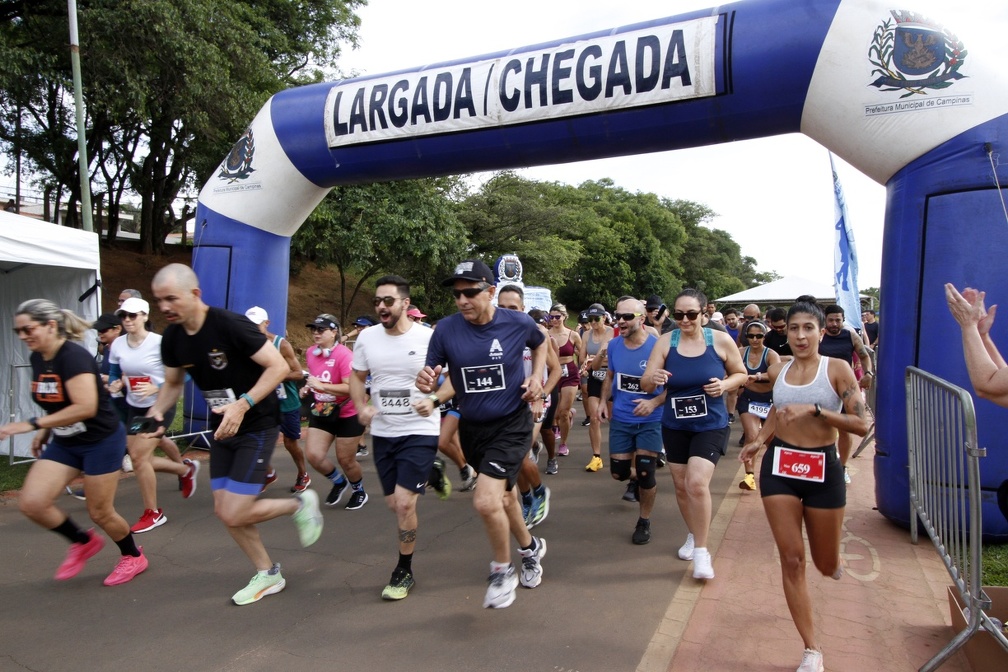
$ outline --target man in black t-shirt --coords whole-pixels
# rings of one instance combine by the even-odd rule
[[[764,346],[773,350],[785,361],[791,359],[793,355],[789,344],[787,338],[786,311],[782,308],[775,308],[767,311],[767,319],[770,328],[768,331],[764,340]]]
[[[210,474],[215,512],[258,571],[247,586],[231,597],[235,604],[244,605],[281,591],[286,585],[278,563],[271,562],[255,524],[288,514],[293,517],[302,546],[310,546],[320,537],[323,522],[316,493],[309,488],[290,499],[257,499],[265,481],[266,469],[278,439],[278,404],[275,390],[289,372],[289,366],[271,342],[244,316],[204,304],[196,275],[187,265],[169,264],[156,274],[151,284],[156,302],[168,324],[161,341],[166,380],[149,415],[161,420],[165,411],[174,406],[182,391],[186,373],[190,375],[211,407]]]

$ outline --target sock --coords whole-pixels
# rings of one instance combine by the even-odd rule
[[[521,495],[522,503],[529,507],[532,503],[533,497],[531,489],[526,492],[522,492]]]
[[[119,548],[121,555],[126,556],[139,557],[141,554],[135,543],[132,532],[130,532],[122,539],[115,542]]]
[[[544,485],[540,483],[540,485],[532,490],[534,497],[541,498],[545,496],[546,489]]]
[[[266,570],[259,570],[257,574],[264,575],[275,575],[280,573],[280,567],[279,563],[273,563],[270,569]]]
[[[643,523],[644,525],[649,527],[650,523],[649,519],[641,517],[639,517],[638,521],[638,525],[639,524]]]
[[[355,491],[363,491],[363,488],[362,479],[361,479],[356,482],[350,482],[351,487]]]
[[[504,573],[511,567],[511,563],[500,563],[493,561],[490,564],[491,569],[491,573]]]
[[[333,471],[324,476],[329,480],[335,485],[339,484],[345,480],[343,474],[336,468],[334,468]]]
[[[537,549],[538,545],[537,539],[532,535],[530,544],[527,546],[523,546],[520,550],[527,551],[534,551]]]
[[[65,537],[72,543],[76,543],[85,544],[90,540],[90,536],[85,531],[80,528],[68,517],[65,521],[51,530]]]
[[[407,554],[399,553],[399,560],[397,566],[407,571],[411,572],[411,561],[414,553]]]

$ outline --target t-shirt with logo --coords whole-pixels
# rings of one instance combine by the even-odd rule
[[[410,328],[403,334],[393,334],[382,328],[368,328],[359,335],[353,351],[353,370],[358,371],[371,371],[371,403],[378,410],[371,422],[371,433],[376,436],[389,437],[408,436],[437,436],[440,432],[440,415],[434,412],[428,417],[421,417],[412,407],[412,402],[426,397],[415,385],[417,375],[424,367],[431,338],[435,332],[416,323],[411,323]]]
[[[352,374],[352,365],[353,355],[351,350],[342,344],[336,343],[333,348],[322,348],[315,346],[310,348],[306,356],[306,364],[310,374],[325,383],[334,384],[349,383],[349,379]],[[312,414],[321,415],[328,415],[333,412],[331,404],[341,404],[339,408],[338,417],[343,418],[353,417],[358,413],[353,403],[349,398],[349,394],[339,395],[321,391],[313,390],[316,407]]]
[[[268,340],[249,319],[242,315],[211,306],[198,333],[189,336],[180,324],[171,324],[165,330],[161,345],[163,363],[166,367],[182,369],[190,375],[211,408],[222,406],[237,400],[257,383],[265,369],[251,359]],[[275,394],[268,394],[246,412],[238,433],[274,428],[279,424],[278,401]],[[216,430],[223,416],[211,412],[208,423]]]
[[[614,420],[629,424],[660,422],[662,417],[662,406],[658,406],[649,416],[638,416],[633,413],[638,399],[650,400],[663,393],[663,387],[659,386],[651,393],[647,393],[641,388],[640,381],[651,353],[658,340],[654,335],[649,333],[644,343],[639,347],[633,349],[628,347],[624,338],[619,336],[611,340],[608,347],[608,368],[612,376],[611,391],[613,406],[612,416]]]
[[[73,402],[64,383],[82,374],[94,374],[98,398],[98,408],[95,416],[64,427],[52,428],[50,433],[54,441],[62,444],[85,443],[94,443],[107,437],[117,430],[120,420],[111,405],[108,393],[101,381],[98,364],[87,350],[77,343],[65,341],[51,361],[45,361],[40,353],[32,352],[30,356],[32,371],[32,398],[46,413],[51,414],[70,406]]]
[[[458,411],[464,420],[485,422],[499,419],[517,412],[524,402],[521,398],[524,392],[521,386],[525,379],[523,363],[523,351],[525,347],[535,349],[546,339],[532,318],[520,311],[496,309],[490,322],[483,325],[471,324],[458,312],[441,320],[433,333],[426,360],[428,366],[448,365],[450,377],[459,401]]]
[[[141,397],[135,390],[140,383],[149,383],[160,387],[164,382],[164,368],[161,358],[161,335],[149,332],[143,341],[137,348],[130,345],[126,334],[115,339],[111,345],[109,356],[110,364],[118,366],[122,374],[127,403],[136,408],[150,408],[156,402],[157,394]]]

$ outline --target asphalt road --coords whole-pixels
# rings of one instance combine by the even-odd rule
[[[490,556],[489,545],[468,493],[455,493],[443,502],[431,491],[420,500],[418,541],[413,566],[417,583],[407,599],[392,604],[379,598],[397,559],[395,518],[385,507],[370,457],[362,459],[370,502],[360,511],[326,510],[323,537],[309,549],[300,548],[293,523],[281,518],[259,526],[264,542],[288,581],[285,591],[246,607],[233,606],[229,597],[246,583],[255,571],[213,514],[206,469],[201,471],[198,491],[191,500],[181,500],[173,477],[159,476],[159,499],[170,522],[137,538],[151,561],[148,571],[121,587],[101,585],[118,558],[111,542],[75,579],[58,583],[51,578],[66,551],[65,541],[25,520],[12,499],[0,504],[0,580],[4,607],[0,613],[0,671],[83,672],[136,669],[149,671],[370,670],[618,671],[636,670],[689,565],[674,554],[687,534],[674,500],[671,475],[661,473],[650,544],[636,547],[630,543],[638,507],[620,499],[625,487],[603,472],[584,472],[589,455],[587,430],[575,422],[569,457],[560,458],[560,474],[543,477],[553,494],[549,518],[533,531],[548,541],[543,583],[534,590],[521,589],[513,606],[502,610],[482,609]],[[738,424],[734,425],[729,454],[716,469],[712,489],[715,512],[727,492],[735,491]],[[134,478],[124,478],[117,496],[117,509],[132,523],[143,510]],[[285,497],[296,471],[280,446],[273,459],[281,477],[263,496]],[[81,525],[89,524],[84,502],[65,496],[59,503]],[[315,474],[313,487],[324,498],[329,484]],[[449,469],[457,486],[457,470]]]

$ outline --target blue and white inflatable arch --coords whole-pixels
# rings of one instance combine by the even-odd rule
[[[279,324],[286,319],[289,238],[333,185],[558,163],[668,150],[795,132],[808,135],[887,188],[882,287],[886,316],[879,368],[876,475],[878,508],[888,517],[905,523],[909,517],[903,370],[912,364],[969,387],[955,326],[945,309],[941,287],[945,281],[985,288],[995,300],[1008,298],[1008,275],[1002,272],[1008,229],[998,196],[993,156],[1005,152],[1008,130],[1008,83],[1003,71],[1006,43],[965,43],[955,31],[901,4],[866,0],[752,0],[557,41],[392,73],[286,90],[272,97],[199,196],[195,262],[208,302],[241,311],[262,304]],[[978,410],[982,444],[992,448],[982,466],[985,533],[1008,539],[1008,523],[994,506],[996,489],[1008,487],[1008,451],[999,433],[1007,412],[981,401]],[[1003,322],[995,326],[997,341],[1008,344]]]

